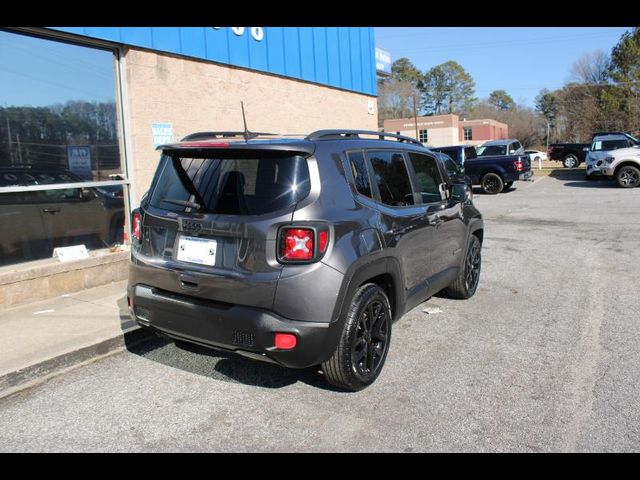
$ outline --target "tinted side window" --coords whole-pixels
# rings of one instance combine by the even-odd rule
[[[460,161],[460,157],[459,153],[460,153],[459,149],[440,149],[439,151],[447,155],[451,158],[458,162]]]
[[[462,173],[460,167],[450,158],[445,158],[443,164],[444,162],[445,169],[450,177],[453,177]]]
[[[375,181],[378,187],[382,203],[392,206],[402,206],[411,205],[414,203],[412,190],[408,174],[402,153],[398,152],[384,151],[369,151],[368,153],[374,172]]]
[[[438,168],[436,159],[430,156],[410,152],[409,156],[415,172],[416,180],[422,201],[422,203],[428,203],[439,202],[442,200],[440,195],[439,186],[444,181]]]
[[[466,147],[465,150],[465,159],[467,160],[471,159],[476,158],[476,151],[474,147]]]
[[[361,152],[350,152],[348,157],[357,192],[367,197],[371,198],[371,188],[368,174],[365,161],[364,154]]]

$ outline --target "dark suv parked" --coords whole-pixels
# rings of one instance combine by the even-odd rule
[[[233,141],[215,133],[189,135],[179,143],[163,146],[161,159],[150,189],[132,215],[133,243],[128,291],[130,309],[137,322],[179,340],[225,349],[295,368],[321,365],[328,382],[347,390],[360,390],[373,382],[382,369],[389,348],[392,321],[442,289],[455,298],[470,298],[476,291],[480,274],[483,219],[473,204],[468,185],[452,183],[439,160],[418,142],[402,135],[350,130],[323,130],[301,138],[257,138]]]

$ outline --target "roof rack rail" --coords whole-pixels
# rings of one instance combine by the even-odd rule
[[[190,134],[181,139],[181,141],[188,141],[210,139],[212,139],[242,137],[244,138],[247,132],[241,131],[217,131],[213,132],[198,132]],[[279,134],[260,132],[249,132],[248,135],[249,138],[255,138],[259,136],[276,136]]]
[[[347,139],[360,138],[360,135],[368,135],[377,136],[379,140],[385,140],[385,137],[394,138],[401,142],[412,143],[418,145],[423,146],[421,142],[413,138],[401,135],[384,132],[361,130],[319,130],[314,132],[313,132],[306,137],[306,140],[312,141],[319,140],[326,140]]]

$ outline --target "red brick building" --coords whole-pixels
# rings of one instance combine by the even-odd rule
[[[436,147],[460,144],[478,145],[487,141],[508,138],[508,125],[491,119],[465,120],[460,120],[458,115],[449,114],[445,115],[385,120],[383,130],[390,133],[396,133],[416,138],[416,120],[418,129],[418,140],[428,146]]]

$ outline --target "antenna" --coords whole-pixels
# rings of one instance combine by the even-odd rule
[[[246,117],[244,109],[243,101],[241,101],[242,117],[243,115],[244,130],[243,135],[246,141],[259,135],[256,135],[258,134],[249,131],[247,127]]]

